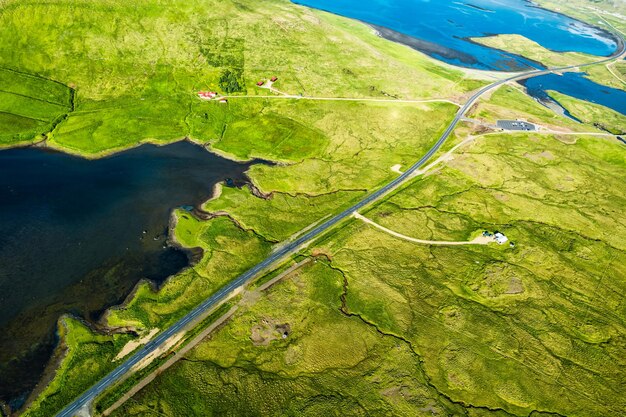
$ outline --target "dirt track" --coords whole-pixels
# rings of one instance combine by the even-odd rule
[[[452,241],[437,241],[417,239],[395,232],[382,226],[354,211],[353,216],[358,219],[379,229],[389,234],[398,238],[416,243],[430,245],[450,246],[461,245],[486,245],[490,243],[495,243],[493,237],[480,236],[471,241],[458,242]]]

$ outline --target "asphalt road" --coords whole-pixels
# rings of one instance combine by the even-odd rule
[[[623,38],[619,37],[620,41],[620,49],[610,57],[589,64],[563,67],[541,70],[533,70],[498,81],[486,86],[474,94],[459,110],[453,120],[430,150],[418,161],[402,174],[381,188],[365,197],[360,201],[344,211],[312,229],[297,239],[283,246],[267,258],[220,289],[182,318],[145,345],[115,369],[58,413],[56,417],[71,417],[105,390],[116,382],[134,366],[148,355],[164,345],[167,340],[175,334],[184,329],[188,324],[224,299],[234,290],[245,285],[260,273],[279,261],[296,252],[300,247],[316,238],[343,220],[350,217],[352,213],[379,199],[405,182],[435,154],[449,137],[461,119],[473,104],[484,94],[510,81],[516,81],[546,74],[555,71],[563,71],[608,62],[625,53],[626,49]]]

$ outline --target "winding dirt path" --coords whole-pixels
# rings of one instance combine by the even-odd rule
[[[490,243],[495,243],[493,237],[479,236],[473,240],[461,242],[457,241],[437,241],[417,239],[393,231],[378,224],[354,211],[353,217],[377,228],[393,236],[405,240],[416,243],[430,245],[448,246],[469,245],[486,245]]]
[[[612,66],[617,63],[616,62],[615,60],[614,62],[607,64],[606,67],[608,70],[617,80],[626,85],[626,81],[623,79],[612,70],[611,66]]]

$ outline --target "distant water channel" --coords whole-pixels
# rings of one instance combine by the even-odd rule
[[[547,95],[549,90],[555,90],[569,96],[601,105],[612,109],[622,114],[626,115],[626,91],[613,88],[598,84],[585,77],[584,73],[569,72],[562,75],[550,74],[537,77],[519,82],[526,87],[528,94],[541,101],[555,101]]]
[[[435,58],[454,65],[478,69],[502,71],[517,71],[537,67],[536,63],[515,55],[473,43],[468,38],[499,34],[520,34],[554,51],[575,51],[600,56],[608,56],[617,49],[616,39],[610,33],[582,22],[554,12],[534,6],[531,2],[520,0],[314,0],[294,0],[295,3],[327,11],[347,17],[357,19],[376,26],[384,37],[403,42]]]
[[[251,164],[241,164],[217,156],[189,142],[180,142],[162,147],[146,145],[106,158],[92,161],[39,148],[0,150],[0,399],[7,400],[27,392],[38,380],[54,344],[55,322],[62,313],[72,312],[94,320],[106,306],[119,303],[142,277],[160,281],[184,268],[189,262],[187,254],[166,244],[170,211],[177,206],[199,204],[210,196],[214,184],[225,179],[238,183],[246,182],[245,172]]]
[[[604,30],[552,11],[535,6],[532,2],[521,0],[291,0],[296,3],[362,21],[374,27],[382,37],[408,45],[432,57],[456,66],[485,70],[502,71],[520,71],[543,67],[538,63],[514,54],[480,45],[469,40],[470,38],[501,34],[520,34],[551,50],[559,52],[579,52],[599,56],[610,56],[619,48],[618,42],[614,35]],[[564,76],[550,75],[534,78],[520,83],[527,87],[529,94],[542,103],[549,102],[559,107],[559,103],[549,97],[547,91],[552,90],[580,99],[603,105],[625,115],[626,93],[597,84],[580,74],[568,73]]]

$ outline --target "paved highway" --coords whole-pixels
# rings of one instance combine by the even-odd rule
[[[131,368],[147,356],[165,344],[168,339],[183,329],[191,322],[223,300],[234,290],[248,283],[261,272],[292,254],[305,244],[310,242],[343,220],[350,217],[352,213],[379,199],[404,183],[438,151],[453,131],[461,119],[473,104],[484,94],[510,81],[516,81],[546,74],[556,71],[561,71],[608,62],[618,58],[626,52],[626,45],[620,36],[620,45],[618,51],[608,58],[589,64],[548,69],[533,70],[498,81],[486,86],[474,94],[458,111],[453,120],[430,150],[418,161],[402,174],[381,188],[365,197],[356,204],[312,229],[295,240],[282,247],[267,258],[220,289],[204,301],[185,316],[145,345],[115,369],[58,413],[56,417],[72,417],[82,408],[87,405],[97,396],[131,370]]]

